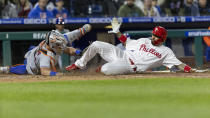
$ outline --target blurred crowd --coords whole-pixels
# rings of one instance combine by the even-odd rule
[[[60,16],[64,18],[73,17],[109,17],[113,16],[126,17],[149,17],[172,16],[210,16],[210,0],[153,0],[0,0],[0,18],[55,18]]]

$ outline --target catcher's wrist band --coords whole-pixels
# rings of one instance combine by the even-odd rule
[[[191,67],[187,65],[184,67],[184,72],[190,72],[191,71]]]
[[[120,38],[119,39],[120,42],[125,43],[127,39],[127,37],[122,34]]]
[[[51,71],[50,74],[50,76],[56,76],[57,72]]]

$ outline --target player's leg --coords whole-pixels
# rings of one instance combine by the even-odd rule
[[[122,57],[126,54],[123,51],[111,44],[99,41],[96,41],[92,43],[88,48],[81,58],[76,61],[75,64],[76,66],[80,68],[84,68],[89,60],[90,60],[98,53],[105,61],[110,62],[114,61],[120,58],[124,58]]]
[[[18,64],[20,65],[16,65],[9,67],[10,66],[0,67],[0,73],[10,73],[22,75],[23,74],[27,74],[26,65],[24,64]]]
[[[123,74],[134,73],[134,71],[131,67],[130,63],[128,62],[124,59],[119,59],[121,60],[118,60],[104,64],[101,68],[101,72],[106,75],[116,75]]]
[[[26,65],[24,64],[18,64],[20,65],[12,66],[10,68],[10,73],[19,74],[19,75],[26,74],[27,74]]]

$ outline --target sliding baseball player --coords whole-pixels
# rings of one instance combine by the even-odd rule
[[[82,57],[75,62],[76,63],[71,65],[67,67],[66,66],[66,70],[71,71],[69,70],[82,69],[86,67],[87,62],[91,59],[98,53],[107,63],[105,64],[100,68],[98,70],[106,75],[112,75],[125,74],[132,73],[143,72],[149,69],[157,67],[163,65],[171,69],[171,71],[176,71],[174,70],[178,69],[184,72],[195,72],[198,70],[192,68],[178,60],[174,54],[171,49],[163,45],[163,44],[166,40],[167,36],[167,31],[164,27],[158,26],[155,27],[152,32],[152,37],[150,38],[141,38],[137,40],[132,40],[124,35],[119,31],[121,24],[117,19],[118,18],[113,18],[112,22],[111,23],[112,27],[112,31],[109,31],[109,33],[115,33],[120,41],[122,43],[126,46],[126,50],[124,51],[123,51],[115,46],[114,45],[103,42],[97,41],[93,42],[88,48]]]

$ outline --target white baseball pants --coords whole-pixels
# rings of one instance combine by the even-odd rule
[[[134,73],[134,71],[130,62],[124,51],[117,47],[111,44],[99,41],[95,41],[90,45],[82,57],[75,62],[76,66],[77,66],[80,68],[84,68],[89,60],[90,60],[98,53],[107,63],[102,66],[100,71],[106,75],[112,75],[123,74]]]

